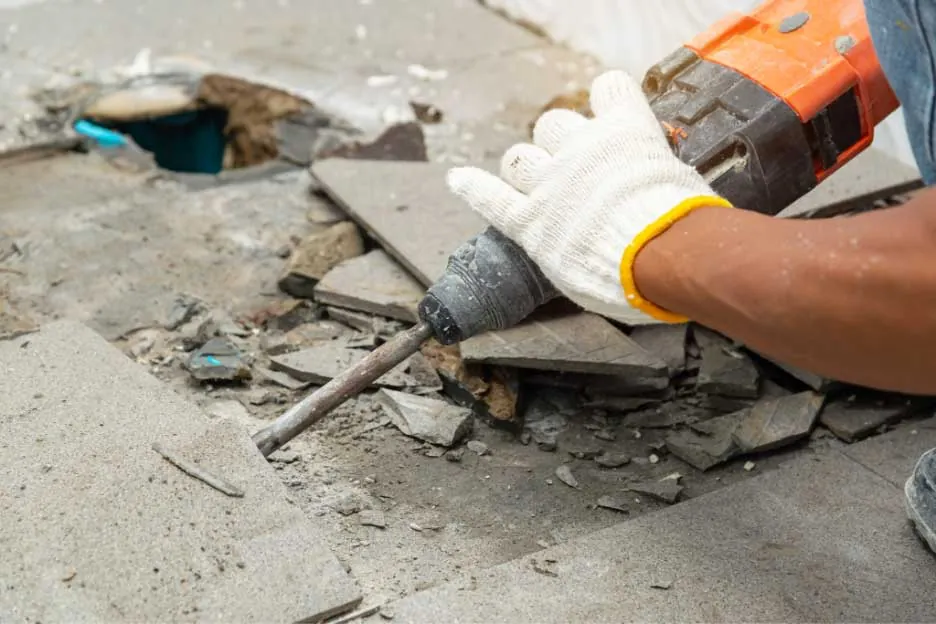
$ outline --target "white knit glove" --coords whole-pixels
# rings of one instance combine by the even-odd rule
[[[534,126],[533,144],[516,144],[506,152],[501,162],[501,178],[474,167],[452,168],[447,179],[450,188],[495,227],[520,245],[562,294],[586,309],[631,325],[688,320],[659,307],[641,297],[634,284],[633,261],[642,247],[694,208],[731,205],[714,193],[694,168],[681,162],[673,153],[659,121],[655,117],[638,83],[621,71],[610,71],[598,77],[591,86],[590,103],[595,116],[592,120],[570,110],[556,109],[544,113]]]

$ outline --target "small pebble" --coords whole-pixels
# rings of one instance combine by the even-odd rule
[[[595,462],[601,467],[611,469],[620,467],[630,463],[630,458],[625,455],[616,453],[608,453],[606,452],[595,458]]]
[[[748,461],[744,464],[743,469],[748,472],[749,472],[754,470],[756,466],[754,462],[750,461]]]
[[[479,456],[482,456],[490,453],[488,446],[484,443],[480,441],[476,440],[471,440],[467,442],[466,447],[471,451],[475,453]]]
[[[651,454],[648,459],[651,464],[655,464],[659,463],[660,459],[658,455],[654,454]]]

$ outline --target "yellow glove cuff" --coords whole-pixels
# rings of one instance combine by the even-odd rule
[[[633,267],[635,259],[644,246],[667,230],[675,223],[697,208],[710,207],[733,207],[725,198],[714,196],[695,196],[684,200],[641,231],[624,250],[620,264],[620,281],[623,287],[626,299],[631,306],[653,318],[668,323],[680,323],[690,321],[687,317],[670,312],[658,306],[641,296],[637,288],[633,273]]]

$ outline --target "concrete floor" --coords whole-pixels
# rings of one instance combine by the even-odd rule
[[[561,91],[587,85],[597,68],[587,59],[543,41],[487,11],[473,0],[306,0],[160,1],[44,0],[0,9],[0,101],[0,142],[17,142],[19,120],[38,111],[25,96],[29,88],[60,84],[131,62],[141,47],[159,54],[189,54],[210,61],[222,70],[285,85],[368,130],[380,129],[387,118],[406,114],[409,100],[427,101],[445,112],[443,124],[425,127],[433,160],[460,163],[499,156],[503,149],[525,136],[527,124],[544,103]],[[593,507],[598,497],[631,479],[683,472],[688,496],[707,493],[765,471],[790,458],[789,453],[762,459],[751,473],[737,463],[703,475],[666,456],[658,465],[647,462],[654,433],[639,438],[622,428],[613,447],[642,459],[621,470],[599,471],[586,461],[571,464],[583,487],[571,490],[552,477],[562,457],[523,445],[504,433],[480,427],[477,434],[493,451],[482,458],[468,453],[460,464],[423,456],[421,446],[389,427],[357,435],[375,416],[364,396],[291,444],[302,459],[279,467],[295,501],[318,525],[336,554],[345,562],[372,602],[399,597],[457,578],[466,570],[488,568],[622,522],[619,513]],[[72,156],[0,172],[0,230],[23,242],[27,253],[9,265],[25,275],[0,273],[0,286],[10,303],[41,320],[62,317],[83,320],[110,339],[162,321],[175,294],[186,291],[236,315],[262,309],[276,298],[275,282],[283,264],[275,253],[292,236],[303,235],[310,202],[302,175],[193,194],[183,188],[115,169],[95,157]],[[143,361],[164,381],[211,412],[233,414],[255,428],[279,413],[296,394],[274,389],[271,402],[257,406],[246,401],[249,390],[192,386],[171,353],[168,331],[152,330],[155,348]],[[388,528],[361,527],[357,515],[342,516],[333,509],[350,500],[385,512]],[[565,443],[591,442],[587,413],[570,410]],[[407,70],[412,63],[449,72],[441,81],[420,80]],[[836,442],[815,438],[792,453],[809,456]],[[371,88],[368,76],[395,75],[394,84]],[[632,517],[661,507],[643,500],[632,507]]]

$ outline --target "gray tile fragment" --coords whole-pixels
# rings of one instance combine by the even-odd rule
[[[769,451],[792,443],[807,437],[816,423],[824,402],[824,396],[807,390],[801,393],[779,397],[762,399],[744,413],[738,426],[733,433],[734,439],[742,451],[746,453]]]
[[[378,399],[385,413],[391,418],[391,422],[404,434],[440,446],[451,447],[467,435],[472,430],[473,414],[471,410],[453,405],[439,400],[385,389],[378,392]]]
[[[328,272],[314,288],[315,300],[321,304],[349,309],[409,322],[418,321],[417,307],[425,291],[424,287],[382,250],[378,249],[340,263]]]

